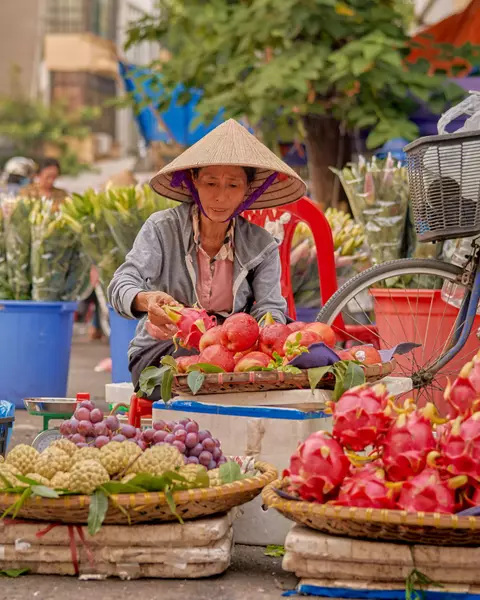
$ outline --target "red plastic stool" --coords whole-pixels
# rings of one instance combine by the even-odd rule
[[[152,401],[146,400],[142,398],[137,397],[136,394],[132,394],[130,402],[130,406],[128,414],[128,420],[129,424],[134,426],[137,428],[141,428],[141,418],[152,418]]]

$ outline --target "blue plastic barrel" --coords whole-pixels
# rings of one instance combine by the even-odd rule
[[[122,383],[131,381],[131,375],[128,368],[128,349],[130,341],[134,338],[136,329],[139,321],[124,318],[119,315],[109,306],[110,324],[110,351],[112,362],[112,383]]]
[[[27,397],[66,397],[74,317],[77,304],[72,302],[0,301],[0,398],[10,401],[18,408],[24,408],[23,399]]]

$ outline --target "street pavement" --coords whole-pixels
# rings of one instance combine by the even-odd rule
[[[103,581],[81,581],[73,577],[63,577],[28,575],[14,579],[2,578],[0,585],[0,600],[63,600],[67,598],[78,600],[92,595],[105,600],[118,600],[122,598],[137,597],[142,600],[152,600],[160,598],[164,600],[243,600],[272,600],[281,598],[283,592],[294,588],[297,579],[281,570],[281,559],[265,556],[265,548],[259,547],[236,546],[231,567],[224,575],[203,580],[148,580],[122,581],[113,578]],[[71,398],[78,392],[90,392],[93,399],[104,400],[104,386],[109,380],[109,373],[94,373],[94,367],[104,358],[108,356],[108,345],[104,342],[90,342],[77,331],[72,348],[68,394]],[[17,411],[12,444],[30,443],[41,428],[41,419],[29,415],[24,411]]]

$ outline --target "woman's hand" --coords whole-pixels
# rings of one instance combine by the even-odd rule
[[[172,338],[178,329],[164,311],[162,307],[166,305],[178,306],[179,303],[174,300],[171,296],[163,292],[141,292],[136,297],[133,304],[133,310],[149,314],[146,324],[146,329],[151,336],[157,339],[164,341]]]

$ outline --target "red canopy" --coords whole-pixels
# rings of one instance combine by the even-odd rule
[[[456,66],[463,67],[462,71],[453,73],[458,76],[467,75],[472,68],[464,59],[458,58],[447,61],[440,61],[437,57],[441,51],[433,46],[437,44],[450,44],[459,47],[469,42],[473,45],[480,45],[480,0],[472,0],[468,7],[462,12],[453,15],[434,25],[423,30],[414,37],[413,41],[422,47],[413,49],[409,57],[409,62],[415,62],[420,58],[424,58],[430,61],[433,69],[445,69],[452,74],[452,67]]]

